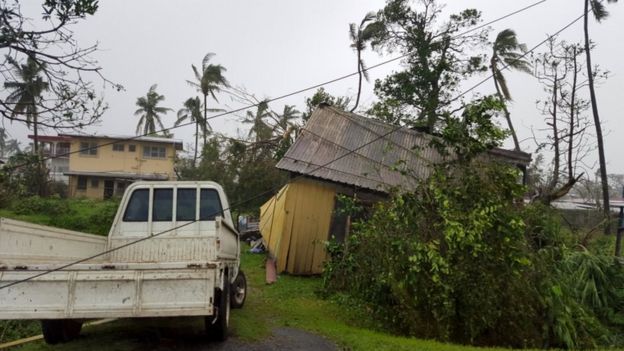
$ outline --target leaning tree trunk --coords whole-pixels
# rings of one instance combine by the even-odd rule
[[[198,149],[199,129],[199,121],[196,121],[196,125],[195,142],[195,146],[193,163],[193,167],[196,167],[197,153]]]
[[[361,93],[362,81],[362,74],[363,76],[361,61],[361,51],[357,49],[357,56],[358,76],[359,76],[358,83],[358,90],[356,100],[354,107],[350,110],[350,112],[354,112],[357,107],[358,107]]]
[[[511,133],[514,144],[514,149],[517,151],[521,151],[520,147],[516,132],[511,119],[510,113],[507,107],[506,102],[500,90],[500,89],[499,85],[496,79],[494,79],[494,82],[496,90],[497,95],[503,104],[503,110],[509,129]]]
[[[585,0],[584,8],[585,12],[584,17],[584,34],[587,70],[588,74],[588,83],[590,94],[591,104],[595,127],[596,129],[596,138],[599,157],[599,161],[601,182],[603,199],[603,208],[605,224],[604,229],[604,234],[609,234],[611,229],[610,214],[609,191],[603,138],[598,109],[594,85],[594,76],[592,70],[588,22],[589,18],[589,0]]]
[[[205,148],[207,141],[207,94],[205,94],[204,97],[204,117],[202,123],[203,123],[202,127],[203,145],[202,152],[204,147]]]

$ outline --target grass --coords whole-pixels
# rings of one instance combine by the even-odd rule
[[[365,328],[369,321],[364,320],[351,309],[333,300],[320,299],[316,293],[322,284],[319,277],[280,276],[277,283],[270,285],[264,284],[264,255],[249,254],[244,247],[241,262],[248,281],[248,297],[242,309],[232,311],[230,322],[231,334],[245,342],[252,342],[264,339],[271,335],[271,329],[282,327],[298,328],[324,336],[334,341],[344,350],[447,350],[468,351],[485,349],[396,336]],[[165,349],[187,345],[192,349],[204,344],[202,337],[203,321],[199,318],[177,318],[173,319],[120,320],[106,324],[83,328],[81,338],[66,344],[50,346],[41,341],[32,342],[20,347],[19,350],[30,351],[52,350],[61,351],[96,350],[140,350]]]
[[[4,217],[28,222],[37,224],[46,225],[67,229],[102,235],[107,235],[118,205],[118,200],[67,199],[30,197],[16,201],[7,208],[0,208],[0,217]]]

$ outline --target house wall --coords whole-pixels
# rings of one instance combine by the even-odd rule
[[[68,187],[69,191],[68,197],[83,197],[97,199],[101,199],[105,198],[105,185],[107,181],[112,182],[113,187],[112,192],[112,196],[122,196],[125,189],[130,182],[131,181],[106,177],[84,176],[70,175]],[[78,178],[83,176],[86,180],[86,188],[82,189],[78,189]]]
[[[114,150],[112,145],[107,145],[115,140],[110,139],[88,138],[76,138],[71,141],[69,163],[69,170],[73,172],[118,172],[145,175],[155,174],[166,175],[169,180],[176,179],[174,170],[175,148],[173,144],[148,142],[142,141],[120,142],[115,145],[123,145],[123,151]],[[104,195],[104,185],[106,180],[114,180],[114,194],[118,195],[124,189],[127,182],[114,178],[86,176],[87,182],[86,189],[78,189],[78,175],[70,175],[68,189],[70,197],[82,197],[102,199]],[[144,149],[147,146],[165,147],[165,157],[144,157]],[[98,144],[95,155],[87,155],[80,153],[81,146],[83,142]],[[135,151],[130,151],[129,145],[135,145]],[[97,178],[97,187],[91,182]]]
[[[125,151],[113,151],[113,145],[107,145],[98,147],[96,155],[84,155],[79,152],[80,148],[81,142],[89,142],[101,145],[110,143],[115,140],[107,139],[84,138],[72,140],[71,145],[71,151],[69,165],[70,171],[103,172],[124,172],[140,174],[153,174],[155,173],[168,175],[169,179],[175,179],[174,168],[175,150],[173,144],[142,142],[144,141],[121,142],[117,145],[123,145]],[[166,153],[164,158],[143,157],[143,151],[145,146],[164,146]],[[135,145],[136,147],[134,152],[129,151],[129,145]]]

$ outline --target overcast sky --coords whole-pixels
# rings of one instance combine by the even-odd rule
[[[85,47],[98,41],[101,50],[95,55],[106,77],[125,86],[125,91],[117,92],[109,88],[102,91],[110,107],[99,126],[89,128],[86,132],[131,135],[135,132],[137,119],[133,114],[137,97],[145,95],[152,84],[158,84],[158,92],[167,97],[163,105],[178,111],[185,99],[198,94],[185,81],[193,78],[191,64],[199,66],[206,52],[217,53],[212,62],[227,67],[226,77],[233,85],[243,87],[260,98],[275,97],[332,79],[356,71],[355,54],[349,46],[348,25],[352,22],[359,22],[366,13],[383,8],[384,0],[335,0],[223,1],[101,0],[98,12],[75,27],[78,40]],[[620,37],[624,32],[624,17],[621,2],[607,6],[612,16],[600,25],[592,21],[591,34],[597,45],[593,61],[611,72],[611,78],[598,88],[598,101],[606,135],[606,148],[609,173],[624,173],[624,159],[619,153],[624,135],[620,120],[623,108],[624,50]],[[582,0],[549,0],[536,7],[492,25],[492,40],[497,32],[506,28],[513,28],[521,41],[532,47],[583,13]],[[534,103],[544,95],[535,78],[521,73],[507,73],[508,81],[514,100],[511,111],[524,150],[533,151],[536,145],[529,139],[533,132],[545,126],[543,118]],[[448,2],[445,11],[449,13],[468,8],[482,10],[484,21],[489,21],[533,3],[538,0],[465,0]],[[213,130],[233,136],[248,129],[235,115],[211,120]],[[398,68],[395,63],[370,71],[371,83],[364,85],[361,107],[366,108],[375,100],[371,82],[387,75]],[[356,96],[357,77],[326,86],[326,90],[335,95]],[[274,110],[280,111],[284,104],[295,104],[303,111],[305,97],[313,95],[311,91],[270,104]],[[582,20],[560,36],[569,41],[582,41]],[[174,130],[175,138],[191,144],[194,128],[189,126]],[[17,124],[7,124],[6,128],[14,138],[25,140],[27,130]],[[25,14],[37,18],[41,1],[29,1],[22,6]],[[226,96],[220,96],[220,104],[211,101],[212,106],[230,109],[242,106]],[[379,55],[369,50],[364,57],[369,66],[392,57]],[[173,125],[177,113],[171,112],[162,119],[166,127]],[[493,93],[493,83],[487,82],[478,90],[482,93]],[[591,168],[596,158],[587,160]],[[592,174],[596,169],[586,169]]]

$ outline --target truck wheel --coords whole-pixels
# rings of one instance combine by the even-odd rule
[[[246,278],[242,270],[239,270],[238,274],[231,286],[231,307],[237,309],[242,308],[244,304],[246,297],[246,293],[247,287],[246,282]]]
[[[206,332],[210,339],[215,341],[222,342],[226,340],[228,336],[227,332],[228,332],[230,308],[230,301],[229,280],[227,274],[224,275],[224,290],[216,289],[215,294],[215,304],[218,303],[216,310],[216,316],[205,317]]]
[[[82,328],[83,322],[80,320],[71,319],[62,320],[64,321],[64,331],[65,341],[70,341],[78,337],[80,334]]]
[[[41,320],[41,327],[44,339],[49,344],[56,344],[70,341],[76,338],[80,333],[82,325],[82,321],[69,319],[56,319],[52,320]]]

